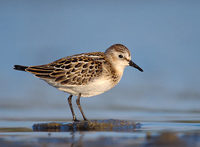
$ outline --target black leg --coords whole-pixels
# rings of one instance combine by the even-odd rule
[[[81,113],[84,120],[88,120],[87,119],[84,114],[81,107],[80,102],[80,100],[81,94],[79,94],[76,100],[76,102]]]
[[[73,95],[70,95],[68,98],[68,102],[70,107],[71,113],[72,111],[73,121],[78,121],[76,118],[72,105],[71,100]]]

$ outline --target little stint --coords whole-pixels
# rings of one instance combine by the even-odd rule
[[[107,91],[115,86],[120,80],[123,74],[124,70],[126,66],[131,66],[137,69],[142,72],[144,71],[131,60],[131,56],[130,52],[127,47],[121,44],[114,44],[108,48],[105,52],[101,52],[83,53],[65,57],[45,65],[29,66],[14,65],[14,69],[17,70],[29,72],[33,74],[37,77],[45,81],[49,84],[53,86],[62,91],[69,93],[68,101],[73,117],[73,121],[77,121],[72,105],[71,101],[73,95],[77,96],[76,102],[84,120],[87,120],[82,110],[80,103],[80,97],[89,97],[93,96],[98,95]]]

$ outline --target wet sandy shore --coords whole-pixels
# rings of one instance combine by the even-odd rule
[[[104,146],[107,147],[111,146],[122,147],[126,146],[128,147],[133,146],[158,147],[165,146],[180,147],[191,146],[196,147],[200,146],[200,122],[192,122],[188,123],[184,122],[138,122],[123,120],[93,120],[88,122],[84,121],[74,123],[70,122],[35,122],[37,123],[31,121],[27,122],[25,121],[7,122],[10,127],[6,127],[6,125],[0,129],[0,142],[1,146],[31,146],[29,147],[36,146],[80,146],[91,147],[95,146],[100,147]]]

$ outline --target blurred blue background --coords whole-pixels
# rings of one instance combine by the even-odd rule
[[[190,119],[195,120],[200,118],[199,112],[200,112],[200,67],[200,1],[194,0],[167,1],[154,0],[150,1],[146,0],[126,0],[94,1],[90,0],[84,1],[78,0],[74,1],[60,0],[0,0],[0,43],[1,55],[0,60],[1,64],[0,81],[0,115],[2,119],[24,119],[39,118],[48,119],[54,118],[60,119],[71,118],[71,114],[67,102],[67,98],[68,94],[61,92],[28,73],[16,71],[12,69],[14,64],[27,65],[34,65],[45,64],[63,57],[75,54],[86,52],[105,51],[111,44],[120,43],[126,45],[131,51],[133,61],[144,69],[144,74],[130,67],[126,68],[123,78],[117,86],[111,90],[101,95],[90,98],[81,98],[82,106],[88,118],[114,118],[144,120],[157,120]]]

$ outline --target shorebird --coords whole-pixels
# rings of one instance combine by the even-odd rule
[[[108,48],[105,52],[95,52],[78,54],[70,56],[65,57],[45,65],[30,66],[14,65],[14,69],[17,70],[29,72],[33,74],[37,77],[45,81],[49,84],[53,86],[62,91],[69,93],[68,101],[73,118],[73,121],[78,121],[75,114],[73,109],[71,100],[73,95],[77,96],[76,102],[84,120],[87,120],[81,107],[80,102],[80,97],[89,97],[101,94],[109,90],[118,84],[123,74],[124,70],[126,66],[131,66],[137,69],[142,72],[144,71],[136,64],[131,60],[131,55],[129,49],[125,46],[121,44],[114,44]]]

